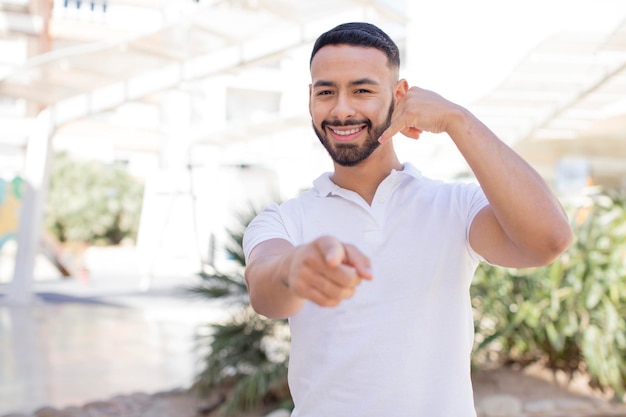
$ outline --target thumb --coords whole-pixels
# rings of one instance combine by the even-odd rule
[[[318,246],[319,250],[323,256],[328,266],[333,267],[337,267],[345,262],[346,256],[346,252],[344,247],[342,243],[336,239],[329,237],[323,237],[318,240]]]
[[[325,258],[328,265],[332,267],[337,267],[343,263],[345,259],[345,250],[342,244],[338,243],[340,244],[330,246],[326,252]]]

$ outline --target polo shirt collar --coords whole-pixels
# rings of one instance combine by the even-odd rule
[[[331,179],[332,173],[326,172],[316,179],[313,183],[315,189],[318,195],[322,197],[334,194],[341,194],[343,189],[336,184]],[[422,176],[421,172],[414,166],[410,163],[407,162],[403,164],[403,169],[399,171],[395,169],[391,171],[389,177],[396,176],[404,176],[416,180],[420,180]]]

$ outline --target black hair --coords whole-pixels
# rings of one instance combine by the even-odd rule
[[[311,55],[310,64],[318,51],[323,47],[329,45],[340,45],[342,44],[354,46],[369,47],[377,49],[383,52],[387,57],[390,66],[399,68],[400,64],[400,55],[398,47],[394,42],[386,33],[376,26],[372,24],[363,22],[353,22],[341,24],[319,36],[315,43]]]

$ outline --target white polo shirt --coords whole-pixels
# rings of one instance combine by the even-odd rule
[[[447,183],[423,177],[411,164],[405,164],[402,171],[393,171],[380,185],[370,206],[356,193],[339,187],[330,180],[331,173],[324,174],[315,181],[312,189],[285,203],[268,207],[249,226],[244,237],[244,250],[247,258],[256,244],[269,239],[282,238],[295,245],[304,244],[324,235],[332,235],[344,242],[353,244],[371,259],[374,279],[359,286],[354,297],[333,308],[324,308],[308,302],[290,321],[292,340],[289,368],[289,383],[295,406],[293,417],[378,417],[382,416],[475,417],[470,374],[470,358],[473,342],[473,321],[469,293],[469,288],[479,257],[470,247],[468,240],[469,229],[475,214],[488,203],[477,184]]]

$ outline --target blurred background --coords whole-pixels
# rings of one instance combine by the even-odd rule
[[[322,172],[333,167],[310,127],[308,112],[308,63],[312,42],[322,32],[345,21],[368,21],[379,25],[397,41],[403,54],[401,74],[411,84],[430,89],[468,108],[533,165],[566,203],[579,204],[591,189],[626,191],[626,2],[619,0],[436,1],[376,0],[0,0],[0,412],[29,411],[46,404],[60,406],[129,391],[151,391],[188,386],[198,369],[192,339],[199,324],[224,318],[228,306],[186,297],[180,289],[193,284],[201,271],[230,271],[239,267],[228,249],[229,230],[241,223],[241,214],[296,195]],[[424,174],[448,180],[471,180],[472,175],[448,139],[425,135],[418,143],[396,136],[401,159],[412,161]]]

